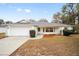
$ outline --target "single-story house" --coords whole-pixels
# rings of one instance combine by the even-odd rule
[[[72,26],[64,24],[57,23],[53,23],[41,22],[34,22],[30,23],[19,23],[7,24],[3,24],[0,26],[0,30],[1,34],[2,32],[6,34],[6,36],[30,36],[30,32],[29,34],[30,30],[35,30],[36,33],[36,37],[38,35],[51,34],[61,34],[62,36],[63,32],[63,30],[66,26],[70,31],[72,28]]]

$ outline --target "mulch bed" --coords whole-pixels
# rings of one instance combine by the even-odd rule
[[[50,34],[45,34],[44,33],[43,38],[48,38],[56,36],[62,36],[62,35]]]

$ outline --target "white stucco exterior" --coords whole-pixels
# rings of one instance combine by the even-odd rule
[[[23,26],[25,25],[21,26],[15,26],[11,25],[13,26],[9,25],[6,27],[0,27],[0,33],[5,33],[7,37],[8,36],[30,36],[30,30],[35,30],[37,36],[37,28],[33,26]]]
[[[7,34],[9,36],[29,36],[29,33],[30,27],[24,28],[26,27],[20,27],[22,28],[18,27],[10,27],[12,28],[8,29]]]
[[[30,36],[30,30],[35,30],[36,32],[36,28],[32,26],[26,26],[28,27],[21,26],[23,27],[18,27],[14,26],[16,27],[9,26],[7,30],[7,34],[5,35],[10,36]],[[36,33],[37,35],[37,32]]]
[[[0,27],[0,33],[4,33],[8,30],[7,29],[6,27]]]
[[[40,29],[40,32],[37,33],[42,34],[59,34],[63,35],[63,31],[64,27],[57,27],[59,28],[55,28],[54,27],[53,32],[43,32],[43,28]],[[45,30],[46,30],[46,29],[45,28]]]
[[[36,34],[36,36],[40,34],[42,35],[45,34],[59,34],[63,35],[63,28],[64,30],[65,26],[59,26],[55,27],[56,26],[50,28],[53,28],[53,32],[46,32],[46,30],[47,29],[44,29],[45,31],[43,31],[43,28],[45,28],[47,27],[39,27],[40,29],[40,31],[38,31],[38,26],[31,25],[23,24],[9,24],[5,27],[0,27],[0,33],[5,33],[7,37],[8,36],[30,36],[30,30],[35,30]],[[74,29],[70,26],[66,26],[69,30],[70,30]],[[48,25],[48,27],[49,27],[49,26]]]

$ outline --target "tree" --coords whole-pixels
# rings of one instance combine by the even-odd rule
[[[61,12],[58,13],[54,15],[54,18],[56,19],[60,19],[64,22],[62,23],[69,24],[75,24],[75,20],[77,16],[79,21],[79,4],[72,3],[68,3],[64,5],[63,4],[63,8],[62,6]]]
[[[8,24],[12,24],[14,22],[10,21],[7,21],[4,23]]]
[[[41,19],[37,22],[49,22],[45,19]]]
[[[61,14],[62,13],[58,12],[57,13],[53,15],[53,18],[57,20],[61,19],[60,16],[61,18]]]
[[[76,17],[78,21],[79,24],[79,3],[77,3],[76,6],[76,16],[78,17]]]
[[[0,19],[0,24],[3,24],[4,22],[4,20],[2,19]]]
[[[56,19],[51,22],[55,23],[61,23],[61,14],[62,13],[58,12],[52,16],[54,17],[52,18]]]
[[[77,16],[76,13],[78,13],[76,12],[77,11],[76,6],[77,4],[74,3],[69,3],[64,5],[64,6],[62,7],[62,14],[64,14],[64,20],[66,20],[67,24],[75,24],[75,19]],[[67,18],[65,19],[65,18]]]

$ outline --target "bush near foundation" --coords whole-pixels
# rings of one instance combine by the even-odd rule
[[[70,34],[74,34],[75,30],[76,29],[70,30],[69,31],[66,27],[63,31],[63,35],[65,36],[69,36]]]

